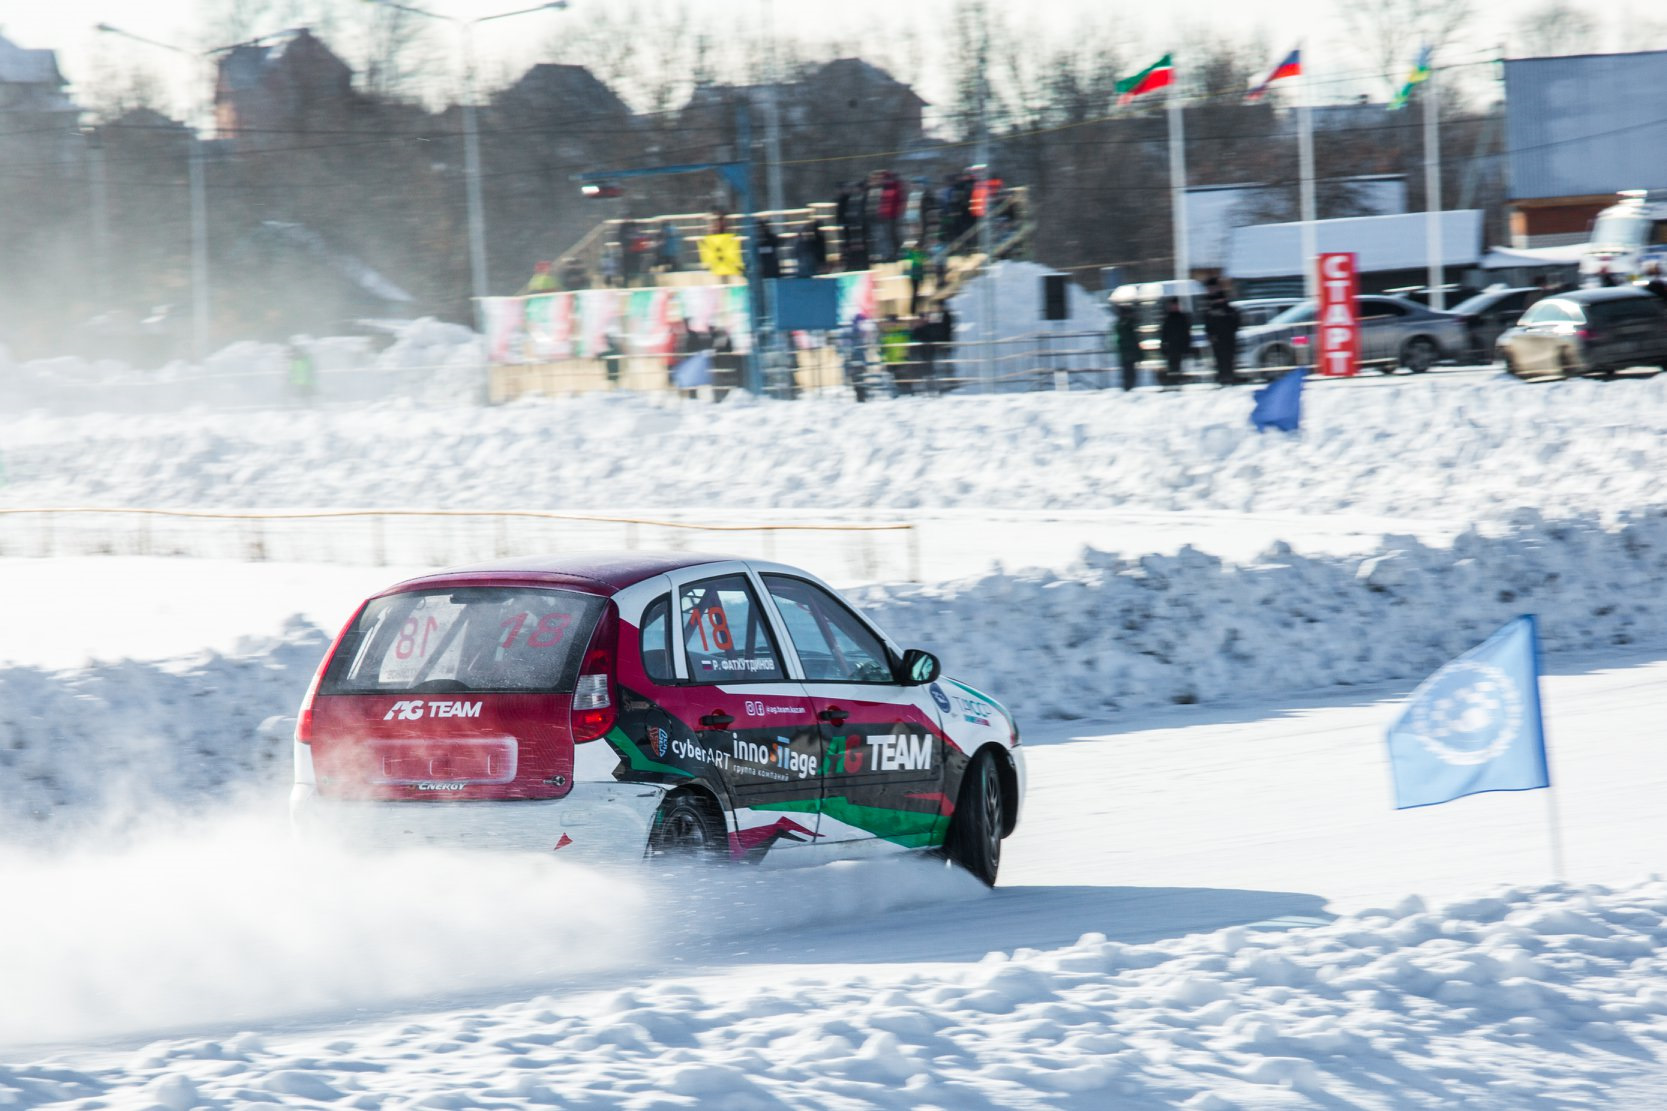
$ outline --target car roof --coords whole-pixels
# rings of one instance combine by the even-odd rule
[[[600,593],[613,593],[642,581],[685,568],[734,561],[741,557],[723,555],[663,552],[613,551],[542,555],[501,559],[446,569],[400,582],[383,593],[394,593],[435,585],[460,585],[465,582],[517,582],[570,585]]]
[[[1547,299],[1565,300],[1585,304],[1614,300],[1636,299],[1640,297],[1651,298],[1656,295],[1641,287],[1630,285],[1588,288],[1550,294]]]

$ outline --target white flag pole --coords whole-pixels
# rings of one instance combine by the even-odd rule
[[[1562,883],[1568,874],[1566,866],[1559,813],[1556,802],[1555,779],[1550,773],[1550,747],[1545,734],[1543,692],[1540,676],[1542,655],[1540,645],[1538,615],[1529,614],[1534,665],[1535,704],[1539,714],[1539,732],[1543,754],[1547,767],[1547,803],[1549,836],[1554,879]]]
[[[1431,75],[1423,82],[1425,166],[1427,204],[1426,230],[1428,265],[1429,306],[1437,311],[1445,308],[1443,284],[1441,209],[1438,120],[1438,99],[1436,95],[1435,69],[1432,56],[1429,61]]]
[[[1184,123],[1179,94],[1178,69],[1171,53],[1171,77],[1167,104],[1172,205],[1172,219],[1176,277],[1181,283],[1180,287],[1183,306],[1190,312],[1192,305],[1186,282],[1190,272],[1189,259],[1188,226],[1185,202],[1186,179]]]
[[[1316,260],[1318,252],[1317,239],[1314,156],[1311,111],[1311,88],[1308,74],[1305,42],[1298,42],[1298,59],[1303,68],[1298,89],[1299,156],[1301,185],[1300,192],[1304,289],[1305,297],[1317,298]]]

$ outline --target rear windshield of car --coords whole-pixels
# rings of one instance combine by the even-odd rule
[[[581,656],[605,601],[600,597],[566,590],[535,588],[468,587],[407,592],[372,599],[346,635],[319,690],[323,694],[373,694],[427,692],[572,692]]]

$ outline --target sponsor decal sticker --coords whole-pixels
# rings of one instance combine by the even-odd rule
[[[669,745],[669,734],[666,729],[659,727],[649,727],[648,732],[648,737],[658,758],[663,759],[667,756]]]
[[[710,764],[721,769],[729,769],[730,754],[721,750],[705,747],[694,741],[674,740],[670,744],[670,751],[678,759],[690,762]]]
[[[732,753],[744,771],[760,777],[782,781],[794,778],[803,779],[815,774],[816,760],[811,753],[793,750],[790,737],[777,736],[774,742],[756,742],[737,738],[732,743]]]
[[[445,792],[463,791],[467,785],[463,782],[444,782],[424,781],[414,784],[415,789],[422,791]]]
[[[765,700],[757,700],[747,699],[744,704],[746,715],[760,717],[775,714],[799,714],[804,712],[804,707],[800,705],[788,705],[771,703]]]
[[[928,689],[939,710],[946,713],[952,712],[952,704],[948,696],[936,682],[929,685]]]
[[[436,718],[461,717],[466,718],[480,718],[482,702],[414,699],[396,701],[384,716],[384,720],[419,720],[425,717]]]
[[[826,774],[859,774],[864,772],[925,771],[934,768],[935,748],[932,735],[911,734],[889,735],[836,737],[830,744],[826,768]]]

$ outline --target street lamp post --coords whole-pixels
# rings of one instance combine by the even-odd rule
[[[481,313],[482,300],[489,295],[489,281],[484,208],[481,191],[481,167],[476,106],[475,69],[473,46],[473,27],[481,23],[546,10],[565,10],[570,0],[554,0],[528,8],[469,19],[460,19],[389,0],[367,0],[380,6],[450,23],[458,28],[463,65],[464,101],[462,108],[465,148],[465,167],[472,297],[475,308],[477,329],[483,331]]]
[[[192,144],[189,162],[189,186],[192,232],[193,334],[193,354],[198,359],[206,357],[209,338],[209,278],[206,241],[207,231],[203,141],[196,127],[190,127]],[[100,32],[112,34],[144,44],[199,60],[215,52],[203,54],[140,36],[106,23],[98,23],[95,28]]]

